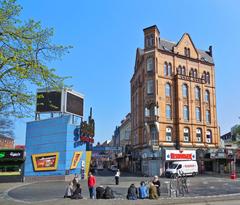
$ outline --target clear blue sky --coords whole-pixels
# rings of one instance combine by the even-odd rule
[[[213,52],[216,68],[216,80],[218,120],[222,134],[230,130],[231,126],[239,122],[240,110],[239,104],[240,100],[239,82],[240,70],[239,62],[240,58],[240,0],[211,0],[187,1],[170,0],[166,1],[152,0],[97,0],[93,1],[87,0],[83,1],[75,0],[62,1],[52,0],[37,0],[31,1],[19,0],[18,2],[23,6],[22,19],[32,18],[41,21],[44,26],[55,28],[54,42],[70,45],[74,47],[68,55],[54,64],[58,74],[64,76],[73,76],[65,83],[73,85],[74,90],[85,94],[85,117],[87,117],[90,106],[92,106],[96,123],[96,141],[103,141],[111,138],[115,128],[130,110],[130,81],[133,71],[136,47],[143,47],[143,28],[156,24],[160,31],[160,37],[166,39],[177,42],[184,32],[188,32],[197,48],[207,50],[209,45],[213,45]],[[21,144],[25,142],[26,122],[32,119],[18,120],[16,126],[16,143]]]

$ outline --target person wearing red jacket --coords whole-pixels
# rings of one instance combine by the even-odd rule
[[[92,199],[96,198],[95,197],[95,190],[96,180],[95,176],[93,176],[91,172],[89,172],[88,181],[88,185],[90,197]]]

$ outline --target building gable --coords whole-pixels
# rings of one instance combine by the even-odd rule
[[[190,51],[190,57],[196,59],[198,59],[198,54],[197,50],[194,45],[193,41],[191,39],[190,35],[186,33],[184,33],[182,37],[179,42],[178,42],[174,48],[174,53],[180,54],[181,55],[186,56],[185,49],[189,49]]]

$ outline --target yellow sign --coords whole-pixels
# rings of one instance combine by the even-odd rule
[[[59,153],[57,152],[52,152],[54,153],[49,153],[33,154],[32,157],[34,168],[35,171],[47,171],[56,170],[58,165]]]
[[[76,167],[77,167],[82,155],[82,154],[81,150],[80,152],[74,152],[74,156],[73,156],[71,165],[70,169],[76,169]]]

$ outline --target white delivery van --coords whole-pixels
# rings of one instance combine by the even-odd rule
[[[168,177],[176,177],[180,174],[178,173],[183,173],[187,175],[191,175],[194,176],[198,174],[198,168],[197,161],[174,161],[168,168],[165,173],[165,176]]]

